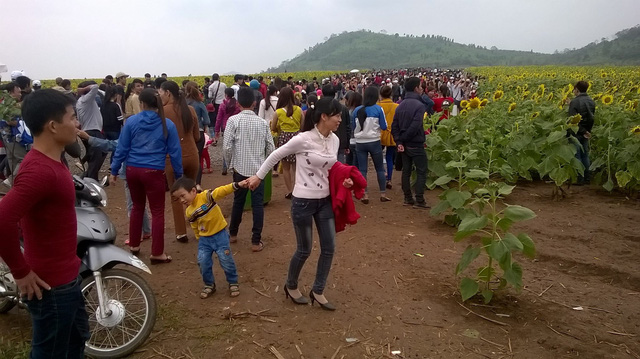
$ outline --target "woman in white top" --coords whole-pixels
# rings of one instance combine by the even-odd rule
[[[270,122],[271,121],[276,110],[278,100],[277,93],[278,91],[276,86],[270,85],[267,90],[267,95],[265,99],[261,100],[259,105],[259,109],[258,116]]]
[[[277,162],[288,155],[295,155],[297,164],[296,171],[296,181],[293,192],[291,215],[297,241],[297,249],[290,262],[287,281],[284,287],[285,295],[297,304],[308,304],[308,299],[298,290],[298,277],[312,249],[312,222],[315,221],[318,232],[321,251],[314,284],[309,296],[312,302],[317,301],[324,310],[335,310],[334,306],[324,297],[323,293],[331,266],[335,245],[335,225],[329,186],[329,169],[336,163],[339,146],[339,139],[332,131],[336,131],[341,121],[341,104],[333,98],[323,98],[307,110],[303,127],[301,132],[271,154],[262,165],[256,175],[248,179],[250,188],[255,189]],[[350,178],[342,184],[349,189],[354,184]]]

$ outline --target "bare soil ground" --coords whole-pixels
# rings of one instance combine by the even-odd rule
[[[295,249],[295,240],[282,178],[274,178],[273,199],[265,209],[264,252],[252,253],[250,246],[251,215],[246,211],[238,243],[232,246],[240,277],[241,293],[237,298],[229,297],[223,273],[216,261],[214,269],[218,290],[212,297],[202,301],[198,296],[202,285],[196,261],[196,240],[183,244],[175,241],[169,205],[166,212],[166,250],[175,260],[170,264],[151,267],[153,275],[144,275],[154,288],[159,306],[158,319],[152,336],[133,358],[275,358],[268,348],[274,347],[284,358],[388,358],[390,351],[400,351],[399,358],[561,358],[568,357],[603,358],[640,358],[640,234],[637,229],[640,218],[640,203],[617,194],[610,195],[595,187],[572,188],[570,197],[562,201],[551,200],[552,185],[539,182],[521,184],[506,201],[530,207],[539,216],[516,229],[529,233],[537,244],[537,259],[516,258],[523,264],[525,289],[518,293],[511,289],[501,292],[488,307],[476,300],[461,304],[454,269],[467,244],[452,242],[454,229],[429,215],[427,211],[403,207],[399,173],[395,172],[389,203],[378,202],[376,188],[371,188],[371,204],[356,204],[362,217],[358,224],[337,235],[336,254],[325,295],[339,308],[336,312],[323,311],[317,306],[297,306],[285,299],[283,288],[290,257]],[[27,312],[15,309],[0,318],[1,336],[4,342],[18,343],[28,341],[30,327]],[[107,211],[116,224],[120,234],[117,244],[124,246],[128,228],[122,183],[107,189],[110,203]],[[228,183],[232,176],[220,176],[219,148],[212,148],[215,174],[204,175],[203,186],[209,188]],[[300,277],[303,293],[307,294],[313,281],[319,250],[315,240],[314,250]],[[151,242],[143,242],[141,258],[148,262]],[[229,215],[232,201],[231,196],[220,202],[224,213]],[[428,203],[436,204],[438,191],[427,192]]]

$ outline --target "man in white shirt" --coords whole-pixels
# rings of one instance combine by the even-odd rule
[[[223,102],[225,97],[225,91],[227,87],[226,84],[222,83],[220,80],[219,74],[215,73],[212,76],[212,82],[208,89],[208,96],[214,106],[216,115],[219,107]]]
[[[238,91],[241,87],[245,87],[247,85],[245,84],[244,83],[244,76],[240,74],[236,74],[234,77],[234,84],[231,86],[232,90],[233,88],[235,93],[234,97],[236,98],[237,101],[238,97]]]
[[[233,171],[233,182],[240,182],[250,177],[256,173],[266,158],[275,148],[268,123],[254,113],[255,99],[253,89],[246,87],[240,87],[237,94],[238,103],[242,109],[240,113],[229,118],[225,130],[223,146],[223,154],[226,162]],[[261,237],[264,219],[264,182],[251,192],[251,200],[253,216],[252,239],[252,250],[259,253],[264,247]],[[231,243],[237,242],[237,237],[248,189],[240,188],[234,192],[234,199],[229,226]]]

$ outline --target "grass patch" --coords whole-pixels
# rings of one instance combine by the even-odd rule
[[[14,339],[10,339],[0,336],[0,358],[7,359],[24,359],[28,358],[30,351],[30,345],[28,342],[20,341]]]

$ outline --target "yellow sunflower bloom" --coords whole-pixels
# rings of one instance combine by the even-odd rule
[[[484,98],[486,99],[482,99],[480,103],[480,107],[485,107],[488,103],[488,99]]]
[[[499,90],[497,91],[493,94],[493,98],[495,102],[496,101],[503,97],[504,93],[503,91]]]
[[[462,100],[460,104],[460,106],[462,109],[466,109],[469,105],[469,101],[465,100]]]
[[[540,112],[537,111],[537,112],[532,113],[531,118],[531,119],[535,119],[535,118],[539,117],[540,113]]]
[[[469,108],[473,109],[477,109],[480,105],[481,101],[478,97],[471,99],[469,102]]]
[[[614,100],[612,95],[604,95],[602,98],[602,103],[606,105],[611,105],[613,103],[613,99]]]
[[[582,119],[582,116],[580,114],[576,114],[576,115],[570,117],[569,120],[569,124],[573,125],[577,125]]]
[[[536,92],[539,96],[540,97],[544,96],[546,90],[544,84],[540,84]]]
[[[554,95],[552,91],[551,93],[549,93],[547,97],[547,101],[552,101],[554,97]]]
[[[468,112],[467,109],[463,109],[460,113],[459,112],[460,116],[466,116]]]
[[[630,134],[637,136],[640,136],[640,126],[636,126],[634,127],[630,130]]]
[[[508,112],[510,113],[516,109],[517,104],[515,103],[511,103],[508,108]]]

